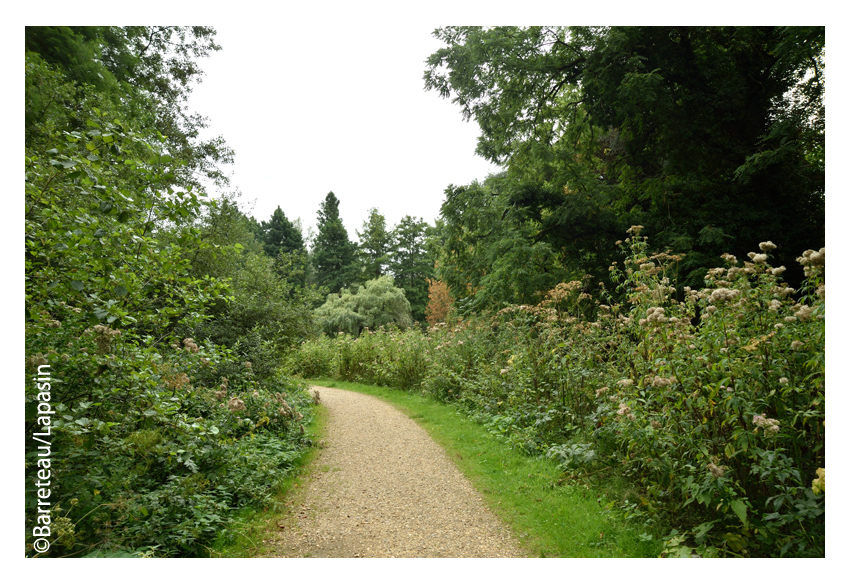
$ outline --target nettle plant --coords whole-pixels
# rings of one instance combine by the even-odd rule
[[[798,294],[782,282],[783,267],[772,267],[768,261],[775,245],[766,241],[742,263],[729,254],[722,256],[728,266],[709,270],[704,290],[684,289],[684,300],[678,301],[665,273],[677,258],[664,254],[646,256],[647,242],[635,226],[628,241],[626,270],[612,269],[613,277],[629,295],[631,306],[625,329],[634,341],[621,379],[612,379],[608,386],[617,388],[599,406],[610,413],[595,438],[615,447],[624,469],[652,495],[679,501],[684,511],[697,506],[689,520],[698,524],[688,534],[703,553],[823,555],[824,551],[824,491],[810,487],[824,472],[825,363],[824,358],[825,303],[825,250],[805,252],[798,260],[805,266],[806,280]],[[672,554],[682,552],[686,536],[676,533],[668,543]]]

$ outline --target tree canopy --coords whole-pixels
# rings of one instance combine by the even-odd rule
[[[778,245],[777,258],[787,266],[792,284],[803,278],[794,258],[797,249],[822,247],[824,238],[824,27],[444,27],[434,33],[446,46],[430,56],[424,84],[460,106],[464,119],[475,119],[481,129],[477,153],[505,167],[506,173],[496,194],[504,199],[503,220],[515,229],[529,229],[522,237],[528,247],[547,243],[564,267],[602,276],[616,241],[631,224],[642,224],[657,246],[684,253],[680,284],[700,284],[707,268],[724,252],[744,255],[768,236]],[[449,228],[458,203],[454,188],[447,197],[443,215]]]

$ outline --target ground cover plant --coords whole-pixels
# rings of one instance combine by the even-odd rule
[[[675,289],[673,278],[680,256],[652,251],[636,225],[621,244],[626,260],[609,268],[618,290],[597,290],[592,298],[586,280],[559,284],[537,305],[510,306],[497,312],[433,325],[425,335],[415,331],[381,330],[304,343],[289,359],[290,370],[307,374],[326,372],[337,378],[415,390],[455,404],[520,450],[558,460],[568,479],[626,481],[639,496],[618,502],[622,510],[670,521],[675,528],[667,535],[662,556],[824,556],[825,537],[825,360],[825,250],[807,250],[798,258],[806,277],[798,291],[781,281],[785,267],[770,265],[774,245],[766,240],[744,260],[725,254],[724,266],[709,270],[703,289]]]

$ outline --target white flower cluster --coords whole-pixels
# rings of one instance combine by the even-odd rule
[[[633,421],[635,418],[634,414],[631,413],[631,409],[624,403],[620,403],[618,411],[616,416],[624,416]]]
[[[651,383],[653,387],[663,387],[671,385],[676,382],[676,378],[674,377],[667,378],[658,376],[654,376]]]
[[[713,303],[724,302],[729,302],[735,300],[740,294],[740,290],[737,290],[725,288],[714,289],[709,297],[709,302]]]
[[[665,309],[661,307],[650,307],[647,312],[647,318],[638,320],[640,325],[644,325],[648,323],[664,323],[668,320],[665,314]]]
[[[779,431],[779,421],[775,419],[767,418],[763,415],[757,415],[753,417],[753,424],[758,428],[762,428],[765,436],[770,437],[775,436]]]

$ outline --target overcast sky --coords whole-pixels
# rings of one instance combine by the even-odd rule
[[[278,204],[290,220],[301,218],[305,227],[315,226],[318,207],[330,190],[340,199],[340,212],[351,239],[355,239],[371,207],[378,207],[391,227],[407,214],[432,222],[438,216],[445,187],[480,180],[499,169],[474,154],[479,128],[474,121],[464,122],[459,107],[433,91],[425,92],[423,77],[427,57],[443,45],[431,35],[435,27],[422,25],[332,21],[316,26],[281,26],[281,19],[242,21],[213,23],[222,50],[200,62],[206,74],[190,98],[189,108],[209,118],[211,134],[221,134],[236,153],[235,164],[226,168],[232,172],[231,187],[242,192],[241,200],[257,220],[267,220]]]

